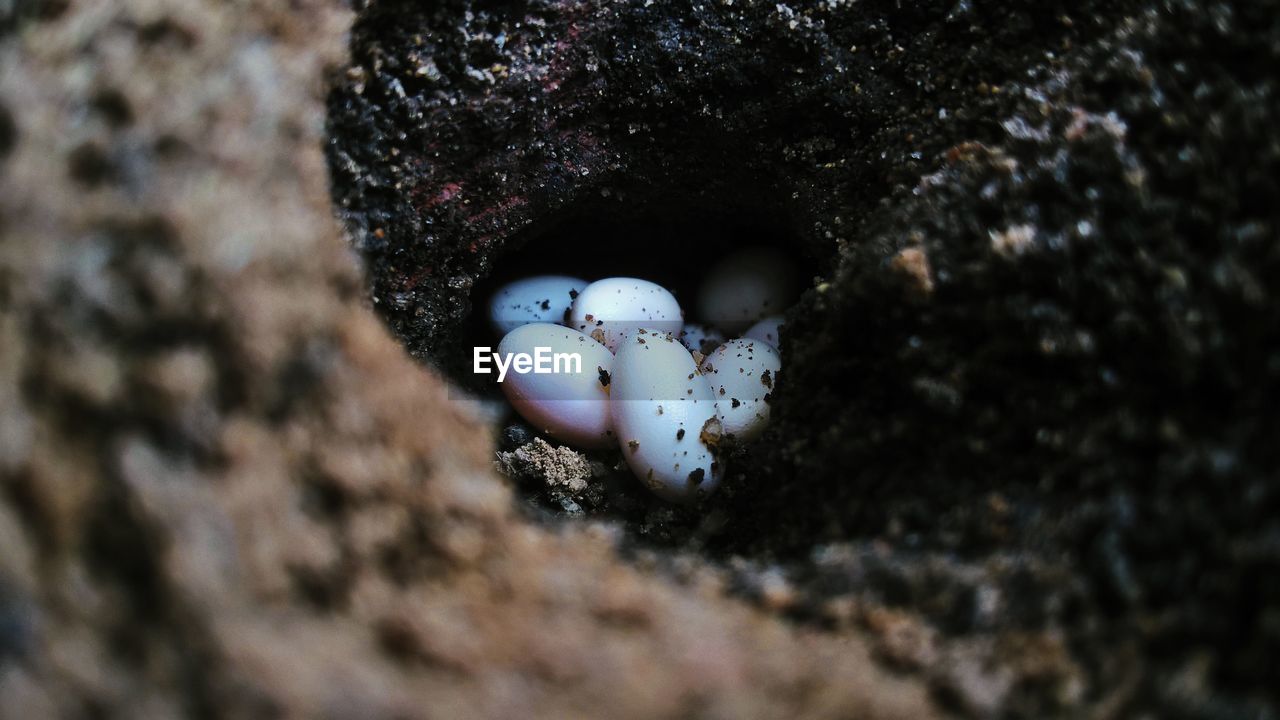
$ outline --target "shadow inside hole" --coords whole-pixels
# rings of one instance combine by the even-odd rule
[[[695,207],[690,204],[654,203],[631,211],[620,202],[543,220],[524,235],[513,238],[493,260],[491,272],[470,289],[471,313],[457,330],[458,356],[445,367],[453,386],[491,402],[500,450],[513,450],[538,435],[556,445],[563,444],[530,428],[508,404],[494,375],[475,375],[472,365],[474,347],[496,348],[502,336],[489,324],[489,301],[497,290],[511,281],[547,274],[577,276],[589,282],[610,277],[635,277],[658,283],[675,294],[688,322],[699,322],[697,300],[699,288],[716,264],[732,253],[750,248],[777,248],[791,260],[795,288],[804,289],[822,261],[793,229],[792,218],[745,194],[719,205]],[[512,476],[521,489],[522,505],[536,517],[551,522],[566,518],[610,518],[621,521],[631,537],[650,546],[682,546],[703,541],[696,539],[709,530],[700,511],[668,504],[650,493],[622,462],[619,447],[583,451],[587,459],[604,468],[581,493],[562,493],[535,479]]]
[[[670,290],[679,302],[687,322],[702,322],[697,310],[698,287],[716,263],[733,252],[749,248],[768,247],[781,249],[793,262],[795,288],[804,288],[816,267],[780,213],[761,210],[714,211],[671,208],[631,214],[604,213],[595,216],[577,215],[545,223],[535,232],[511,242],[510,249],[494,260],[492,272],[473,286],[471,294],[472,312],[459,331],[466,356],[462,363],[450,363],[452,379],[462,387],[486,397],[500,397],[499,388],[490,376],[476,376],[472,371],[470,354],[476,346],[495,348],[502,337],[489,323],[489,300],[505,284],[528,277],[551,274],[577,276],[589,282],[610,277],[634,277],[652,281]]]

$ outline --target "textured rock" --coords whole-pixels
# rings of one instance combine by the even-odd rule
[[[341,2],[0,2],[0,624],[0,717],[346,716],[359,717],[718,717],[1260,717],[1276,713],[1276,468],[1277,312],[1267,280],[1277,274],[1276,9],[1274,2],[974,3],[477,3]],[[741,239],[734,218],[783,238],[822,275],[790,318],[772,433],[744,453],[702,525],[684,533],[674,512],[624,524],[532,524],[492,466],[491,430],[410,354],[449,370],[466,340],[470,296],[523,245],[574,256],[603,227],[622,249],[655,231],[699,260]],[[369,267],[370,309],[360,268],[333,218],[334,205]],[[690,540],[683,550],[637,548],[631,536]]]
[[[333,220],[322,148],[325,80],[341,72],[351,12],[337,2],[73,2],[59,13],[26,18],[0,43],[0,140],[0,717],[568,717],[607,707],[618,717],[749,716],[930,717],[924,688],[876,669],[864,642],[798,630],[724,595],[713,573],[693,573],[682,581],[620,561],[612,533],[584,525],[551,534],[518,518],[506,484],[492,472],[488,432],[432,373],[413,363],[362,300],[360,273]]]
[[[1280,588],[1257,580],[1276,565],[1277,457],[1268,438],[1279,437],[1280,312],[1267,279],[1280,271],[1276,77],[1256,73],[1280,57],[1274,6],[1173,4],[1137,15],[1097,41],[1006,86],[995,138],[954,144],[914,186],[896,189],[881,208],[862,217],[836,271],[794,311],[778,395],[777,442],[762,449],[773,475],[799,481],[747,487],[731,502],[735,517],[753,515],[771,550],[808,551],[815,543],[876,539],[913,552],[983,558],[1016,549],[1028,574],[986,578],[1002,609],[987,622],[929,597],[941,591],[904,565],[893,569],[917,608],[957,634],[1044,631],[1059,645],[1064,634],[1089,686],[1168,716],[1246,716],[1273,712],[1280,676],[1266,659],[1280,653],[1274,614]],[[855,594],[880,590],[852,565]],[[1046,572],[1070,579],[1049,593]]]
[[[530,247],[560,263],[556,271],[593,274],[592,266],[572,265],[604,237],[618,239],[599,263],[629,262],[679,287],[718,250],[741,240],[734,216],[765,229],[812,263],[820,277],[789,319],[774,432],[744,454],[709,514],[720,526],[691,531],[727,567],[732,588],[766,607],[828,627],[870,629],[880,658],[923,679],[948,708],[973,716],[1264,716],[1275,711],[1276,589],[1268,579],[1276,564],[1276,395],[1280,373],[1280,320],[1266,280],[1279,272],[1276,117],[1277,4],[1271,2],[905,3],[608,3],[438,6],[386,1],[369,7],[355,26],[353,69],[330,98],[335,198],[370,266],[374,302],[409,349],[458,376],[470,299],[494,275],[525,267]],[[670,246],[693,258],[686,271],[643,266]]]

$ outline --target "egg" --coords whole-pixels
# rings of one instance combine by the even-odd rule
[[[568,326],[592,336],[616,353],[623,339],[642,326],[656,331],[678,334],[683,326],[683,313],[674,296],[660,285],[642,279],[617,277],[599,280],[589,284],[579,292],[571,307]]]
[[[614,430],[623,455],[634,474],[656,495],[671,502],[689,503],[710,493],[718,485],[720,473],[713,447],[721,435],[711,388],[698,369],[688,350],[670,333],[641,329],[621,342],[614,359],[610,401]]]
[[[777,374],[781,367],[780,357],[771,345],[755,339],[734,339],[718,347],[702,361],[700,369],[709,382],[715,399],[716,412],[724,433],[740,440],[749,440],[758,436],[768,424],[770,409],[765,397],[772,392]]]
[[[614,358],[607,348],[590,337],[573,329],[547,323],[536,323],[519,326],[500,340],[495,363],[501,363],[505,357],[509,369],[500,386],[511,405],[530,425],[564,442],[583,448],[606,447],[614,443],[611,427],[610,394],[609,384]],[[526,355],[535,363],[531,372],[520,372],[519,358]],[[552,372],[539,372],[537,362],[549,356]],[[557,354],[571,358],[561,366],[556,363]],[[580,360],[576,363],[570,361],[575,354]]]
[[[501,336],[521,326],[532,323],[563,323],[574,298],[588,283],[580,278],[558,275],[544,275],[526,278],[509,283],[498,289],[490,299],[489,310],[491,324]]]
[[[747,338],[766,342],[776,350],[780,350],[781,346],[780,339],[780,328],[784,322],[784,316],[780,315],[771,315],[760,320],[750,327],[743,336]]]
[[[753,248],[734,253],[720,261],[710,270],[699,291],[697,305],[701,320],[732,334],[740,333],[761,317],[784,311],[793,301],[796,295],[793,264],[787,256],[779,250],[768,248]]]
[[[721,333],[713,328],[704,325],[693,323],[685,323],[679,335],[679,340],[687,349],[704,354],[725,341],[725,337]]]

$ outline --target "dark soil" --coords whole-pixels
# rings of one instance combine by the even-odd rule
[[[882,636],[884,661],[923,674],[949,707],[974,716],[1273,717],[1280,705],[1280,523],[1277,518],[1280,375],[1280,307],[1273,296],[1280,265],[1280,143],[1277,139],[1280,8],[1274,2],[710,3],[678,10],[665,3],[453,3],[377,2],[362,12],[354,33],[354,67],[329,99],[334,198],[367,260],[374,303],[411,353],[458,376],[475,332],[470,309],[495,279],[525,272],[533,256],[565,271],[598,276],[632,264],[686,287],[715,254],[743,239],[732,218],[795,250],[820,276],[789,316],[772,431],[741,458],[725,489],[699,516],[673,515],[671,542],[689,542],[727,568],[742,592],[796,619],[834,628],[852,621]],[[792,592],[782,602],[761,583],[781,573]],[[683,248],[676,265],[643,266]]]

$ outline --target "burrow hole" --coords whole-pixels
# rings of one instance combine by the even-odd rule
[[[500,452],[510,452],[537,437],[559,446],[554,438],[537,432],[508,406],[492,376],[476,376],[472,370],[470,350],[475,347],[496,347],[501,337],[488,322],[488,302],[495,291],[508,282],[537,275],[554,274],[577,276],[589,281],[610,277],[635,277],[653,281],[670,290],[679,301],[688,321],[698,321],[695,299],[700,285],[712,267],[728,254],[748,248],[776,248],[789,258],[797,289],[809,285],[818,265],[790,228],[786,214],[763,207],[748,211],[736,206],[731,212],[703,203],[691,206],[672,201],[651,204],[620,217],[615,208],[582,208],[539,223],[508,241],[493,261],[493,272],[477,281],[470,292],[471,311],[456,332],[466,358],[456,351],[440,365],[457,388],[479,399],[492,419]],[[680,544],[703,535],[720,531],[724,519],[701,508],[675,506],[653,497],[626,467],[619,448],[579,451],[592,465],[594,474],[586,490],[572,491],[531,475],[513,477],[526,510],[543,521],[601,518],[621,520],[631,532],[655,544]],[[763,482],[748,446],[740,449],[729,465],[729,476],[747,482]]]

